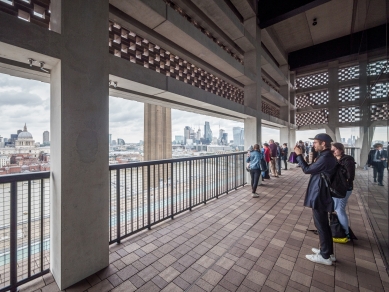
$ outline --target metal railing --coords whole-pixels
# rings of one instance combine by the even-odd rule
[[[200,157],[153,161],[109,166],[110,174],[110,233],[109,244],[118,243],[122,239],[154,225],[207,202],[241,186],[245,186],[245,162],[246,152],[238,152],[230,154],[218,155]],[[49,272],[50,256],[50,172],[31,173],[0,176],[0,292],[7,291],[16,291],[17,287],[42,275]]]
[[[245,184],[245,152],[230,154],[178,159],[143,162],[110,166],[110,236],[109,240],[110,244],[117,242],[118,243],[124,238],[145,229],[150,229],[154,225],[181,213],[215,198]]]
[[[0,291],[16,291],[17,287],[31,280],[49,272],[49,242],[50,238],[49,199],[49,184],[50,172],[40,172],[36,173],[21,174],[0,176],[0,287]]]
[[[345,154],[350,155],[353,157],[358,166],[362,165],[361,164],[360,159],[360,153],[361,149],[356,147],[345,147]]]

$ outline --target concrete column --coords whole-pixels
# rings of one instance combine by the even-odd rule
[[[109,172],[107,156],[108,152],[108,79],[108,0],[63,1],[55,0],[54,23],[60,23],[61,39],[61,59],[51,72],[51,177],[51,248],[50,253],[51,271],[60,289],[64,289],[109,265],[109,251],[108,246],[109,230],[108,226],[109,214]]]
[[[244,129],[245,149],[248,149],[252,145],[258,143],[262,143],[261,138],[261,106],[262,104],[261,95],[261,34],[260,29],[256,23],[256,16],[244,21],[245,28],[256,38],[256,48],[252,51],[245,53],[244,61],[245,71],[253,73],[256,76],[254,84],[246,85],[244,89],[244,104],[252,109],[256,110],[256,116],[246,118],[244,122]],[[250,176],[247,172],[246,181],[250,183]],[[261,184],[263,180],[259,179],[259,184]]]
[[[369,108],[370,110],[370,99],[365,100],[368,90],[367,65],[367,54],[363,54],[359,56],[359,68],[360,74],[359,78],[360,94],[359,103],[360,101],[360,138],[356,146],[361,148],[360,157],[361,165],[364,165],[366,163],[371,145],[372,140],[374,133],[374,127],[371,126],[370,115]]]
[[[144,104],[144,161],[167,159],[172,158],[172,137],[171,114],[171,109],[157,105],[149,104]]]
[[[335,141],[340,141],[339,128],[338,130],[339,124],[339,108],[338,91],[339,87],[338,74],[339,61],[329,62],[328,70],[329,80],[328,86],[329,96],[329,101],[328,105],[329,115],[327,132],[331,137]]]

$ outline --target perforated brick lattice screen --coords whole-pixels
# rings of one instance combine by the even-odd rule
[[[371,92],[371,97],[372,99],[383,98],[388,98],[389,94],[389,83],[387,82],[383,82],[385,83],[377,83],[372,87]]]
[[[348,122],[356,122],[360,120],[360,111],[359,107],[355,107],[351,106],[352,107],[343,107],[339,108],[339,122],[343,123]]]
[[[301,77],[296,79],[296,88],[299,89],[312,87],[322,85],[328,84],[328,72],[325,72],[317,74]]]
[[[316,91],[318,92],[314,92],[305,94],[297,95],[296,98],[296,107],[299,108],[303,108],[308,106],[317,105],[327,104],[329,102],[329,98],[328,91]]]
[[[379,120],[388,120],[389,118],[388,104],[386,103],[382,104],[375,104],[371,105],[371,119],[372,121]]]
[[[318,124],[327,124],[328,122],[328,113],[329,115],[328,109],[324,109],[320,110],[314,111],[303,113],[296,114],[296,125],[299,126],[309,125]]]
[[[124,29],[119,25],[109,21],[109,52],[114,55],[155,71],[161,74],[166,75],[204,90],[241,104],[243,104],[244,98],[244,91],[227,82],[175,55],[131,31]]]
[[[49,29],[50,17],[50,0],[0,0],[0,11],[7,13],[24,20],[38,25]]]
[[[352,67],[343,68],[339,68],[338,75],[338,80],[341,81],[350,80],[359,78],[359,66],[350,66]]]
[[[280,112],[279,108],[273,105],[262,100],[262,112],[266,114],[268,114],[274,117],[280,118]]]
[[[339,92],[338,98],[339,102],[356,101],[354,100],[359,99],[360,95],[359,86],[354,86],[350,87],[345,87],[339,88],[338,94]]]
[[[369,76],[376,75],[380,75],[382,70],[383,75],[384,74],[389,73],[388,62],[387,60],[381,60],[383,61],[378,61],[371,63],[370,62],[367,66],[367,75]]]

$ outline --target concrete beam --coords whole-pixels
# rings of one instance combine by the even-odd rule
[[[22,62],[27,62],[27,55],[25,59],[23,53],[28,51],[58,59],[60,58],[61,47],[61,35],[47,29],[20,19],[6,13],[0,12],[0,57],[11,59]],[[8,51],[6,45],[10,45],[15,51]]]
[[[184,48],[172,41],[169,37],[165,37],[133,18],[133,17],[126,14],[111,5],[109,18],[126,28],[138,34],[152,42],[159,45],[165,49],[195,65],[235,85],[236,86],[241,87],[245,84],[249,84],[253,82],[254,78],[253,74],[250,72],[239,73],[238,76],[232,76],[221,70],[213,66],[213,64],[206,61],[200,56],[198,56],[188,51]],[[227,57],[232,58],[229,54]]]
[[[280,66],[289,64],[288,63],[288,57],[276,35],[272,27],[268,27],[268,28],[262,30],[262,41],[266,47],[272,54],[275,59],[276,59]]]
[[[265,50],[261,49],[261,68],[270,76],[280,85],[286,85],[290,82],[289,81],[281,70],[274,62],[272,59]]]
[[[249,18],[256,17],[256,13],[255,8],[252,4],[249,3],[249,0],[231,0],[232,3],[236,8],[242,16],[244,20],[251,19]]]
[[[236,60],[212,40],[170,7],[166,5],[166,19],[157,26],[152,29],[157,33],[176,45],[181,48],[181,53],[177,55],[182,55],[182,51],[186,51],[209,64],[230,77],[235,78],[246,79],[243,65]],[[142,10],[144,6],[139,6],[139,10],[125,8],[125,1],[118,1],[114,0],[110,2],[120,9],[127,9],[124,12],[129,16],[145,26],[151,28],[144,21],[153,15],[156,16],[156,11],[150,12],[150,9],[154,10],[154,7],[148,6],[147,10]],[[158,7],[158,17],[162,17],[162,8]],[[141,19],[138,14],[147,16],[149,12],[150,16]],[[131,3],[136,3],[141,1],[132,0]],[[123,21],[126,17],[122,15],[120,17]],[[157,42],[158,45],[164,46],[163,43]],[[132,23],[128,17],[126,21]],[[117,16],[121,13],[114,13]],[[131,27],[127,27],[123,24],[126,28],[131,29]],[[250,82],[248,77],[246,82]],[[148,4],[148,1],[144,3],[142,4]]]

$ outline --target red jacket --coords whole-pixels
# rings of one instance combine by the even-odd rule
[[[268,147],[264,147],[264,156],[265,160],[267,163],[270,162],[271,159],[270,150]]]

